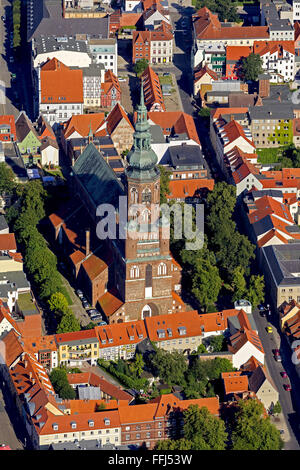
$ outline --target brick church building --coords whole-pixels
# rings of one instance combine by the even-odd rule
[[[85,149],[76,161],[72,169],[74,191],[83,208],[76,208],[77,214],[76,218],[77,228],[71,227],[72,216],[67,220],[52,214],[50,220],[55,230],[55,237],[58,241],[63,239],[61,229],[65,239],[71,240],[72,249],[67,253],[71,264],[76,260],[76,265],[73,270],[79,288],[83,290],[92,304],[98,308],[109,323],[118,323],[143,319],[148,316],[162,315],[185,311],[185,305],[180,297],[181,285],[181,268],[170,253],[169,242],[169,226],[165,219],[160,217],[160,174],[157,164],[158,159],[151,147],[151,136],[147,119],[147,110],[144,103],[143,89],[141,86],[141,99],[137,112],[133,146],[127,157],[128,164],[125,173],[124,185],[122,184],[96,147],[91,142]],[[111,204],[116,208],[117,228],[117,239],[98,240],[94,235],[99,220],[96,216],[97,209],[102,203]],[[78,220],[89,218],[95,230],[91,230],[88,246],[84,246],[84,235],[80,244],[75,242],[81,238],[73,233],[78,231]],[[127,196],[127,219],[123,225],[118,210],[120,196]],[[86,281],[84,286],[81,281],[80,273],[83,269]],[[86,229],[82,221],[81,228],[84,234]],[[79,212],[86,214],[82,217],[78,216]],[[124,236],[120,236],[122,227]],[[85,271],[88,266],[90,274]]]

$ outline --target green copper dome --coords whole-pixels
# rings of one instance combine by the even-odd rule
[[[135,131],[133,136],[134,140],[133,146],[127,156],[127,160],[129,165],[126,171],[127,177],[129,178],[146,181],[156,179],[159,175],[159,171],[156,166],[158,159],[156,154],[151,147],[151,135],[149,131],[150,126],[147,120],[147,110],[144,103],[143,87],[141,83],[141,96],[140,103],[137,110],[137,121],[135,127]]]

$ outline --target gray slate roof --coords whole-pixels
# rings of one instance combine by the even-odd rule
[[[69,51],[88,53],[89,51],[86,41],[78,40],[74,38],[65,38],[64,42],[59,42],[54,36],[44,35],[42,34],[34,38],[34,47],[36,55],[45,53],[49,52],[53,52],[58,50]]]
[[[179,145],[177,146],[170,146],[168,150],[170,157],[170,162],[173,167],[195,167],[203,169],[205,168],[205,161],[201,150],[199,146],[195,145]]]
[[[7,230],[9,228],[4,215],[1,214],[0,217],[0,232],[4,230]]]
[[[88,194],[96,209],[101,204],[106,203],[113,204],[116,208],[118,205],[118,197],[124,194],[124,188],[117,178],[116,174],[107,163],[105,159],[99,152],[95,146],[91,142],[85,149],[76,161],[73,167],[73,171],[80,183]]]
[[[75,18],[65,19],[62,15],[62,4],[61,0],[28,0],[27,7],[27,11],[29,11],[29,15],[28,19],[29,25],[27,32],[27,39],[30,40],[43,34],[44,35],[60,37],[67,36],[74,36],[77,34],[86,34],[91,36],[108,38],[109,34],[109,17],[103,18]]]
[[[269,268],[272,273],[278,287],[279,286],[300,285],[300,278],[292,275],[292,272],[296,273],[300,273],[300,243],[291,243],[284,245],[275,245],[267,246],[262,248],[262,252],[263,256],[267,259]]]

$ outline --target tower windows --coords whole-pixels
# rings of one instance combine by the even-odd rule
[[[142,193],[142,202],[147,202],[151,203],[151,190],[149,188],[145,188]]]
[[[145,223],[150,223],[150,211],[147,209],[145,209],[142,213],[142,222]]]
[[[138,198],[138,193],[136,188],[131,188],[131,203],[135,204],[136,202],[137,204]]]
[[[138,266],[132,266],[130,270],[130,277],[133,278],[138,278],[139,276],[139,270]]]

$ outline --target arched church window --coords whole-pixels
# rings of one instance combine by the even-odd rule
[[[158,275],[165,275],[167,272],[167,268],[165,263],[160,263],[158,267]]]

